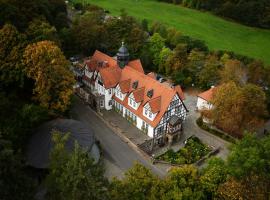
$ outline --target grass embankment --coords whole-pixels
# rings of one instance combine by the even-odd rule
[[[154,0],[76,0],[79,2],[88,2],[102,7],[110,11],[114,15],[119,15],[121,9],[125,9],[129,15],[133,16],[140,20],[145,18],[151,22],[158,21],[172,27],[174,27],[179,30],[184,34],[198,39],[204,40],[211,50],[228,50],[240,54],[263,60],[265,63],[270,64],[270,30],[266,30],[249,27],[225,20],[221,18],[208,13],[182,7],[182,6],[158,2]]]

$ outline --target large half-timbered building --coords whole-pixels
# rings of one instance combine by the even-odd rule
[[[167,82],[163,82],[162,79],[158,79],[156,73],[151,73],[145,74],[140,60],[129,61],[129,54],[127,49],[123,43],[117,54],[116,58],[111,57],[99,51],[95,51],[94,55],[89,59],[85,61],[85,71],[82,79],[85,87],[79,88],[81,94],[83,93],[86,100],[88,102],[95,105],[98,109],[104,109],[109,110],[114,109],[131,122],[139,129],[146,133],[149,137],[154,138],[157,144],[161,143],[165,140],[171,141],[175,135],[180,135],[182,128],[182,122],[186,119],[187,110],[184,104],[184,95],[180,86],[173,86]]]

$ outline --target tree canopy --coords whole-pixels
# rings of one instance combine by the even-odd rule
[[[63,112],[67,109],[70,103],[70,98],[73,92],[72,87],[74,83],[74,79],[72,73],[69,69],[68,62],[59,48],[53,42],[47,41],[43,41],[26,46],[24,54],[24,63],[26,67],[26,72],[27,76],[35,81],[35,88],[33,89],[34,97],[40,104],[40,105],[53,111],[59,111]]]

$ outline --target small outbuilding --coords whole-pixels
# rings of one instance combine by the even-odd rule
[[[212,109],[213,105],[211,103],[212,97],[213,99],[213,94],[216,89],[216,88],[217,87],[213,86],[208,90],[203,92],[197,95],[198,99],[197,100],[197,108],[199,111],[202,110],[208,110]]]
[[[52,139],[52,133],[54,130],[57,131],[61,134],[69,133],[70,134],[65,146],[68,151],[72,151],[76,140],[80,146],[84,149],[88,151],[90,156],[94,159],[94,162],[98,162],[100,158],[100,151],[96,143],[94,135],[94,131],[85,124],[79,121],[71,119],[56,119],[43,124],[37,128],[34,135],[30,139],[27,150],[27,162],[29,166],[39,169],[47,169],[49,165],[49,155],[54,145]]]

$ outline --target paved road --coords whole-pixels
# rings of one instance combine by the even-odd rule
[[[186,94],[185,95],[186,99],[185,100],[185,105],[186,105],[189,112],[186,120],[184,124],[184,131],[185,137],[188,137],[192,135],[195,135],[201,139],[204,143],[214,147],[214,148],[221,147],[221,149],[218,155],[216,156],[226,159],[229,153],[228,146],[229,148],[230,143],[222,139],[203,130],[199,127],[197,125],[196,121],[198,118],[200,114],[196,111],[195,110],[197,101],[197,97]]]
[[[145,159],[138,153],[132,149],[123,141],[108,127],[103,123],[87,105],[85,105],[78,99],[76,102],[76,104],[72,110],[73,117],[85,123],[95,131],[95,136],[100,142],[103,149],[104,155],[104,160],[106,171],[106,176],[110,178],[114,176],[123,177],[124,172],[129,169],[133,165],[136,160],[141,163],[145,166],[150,169],[156,174],[161,177],[163,177],[166,175],[166,171],[158,168]]]

